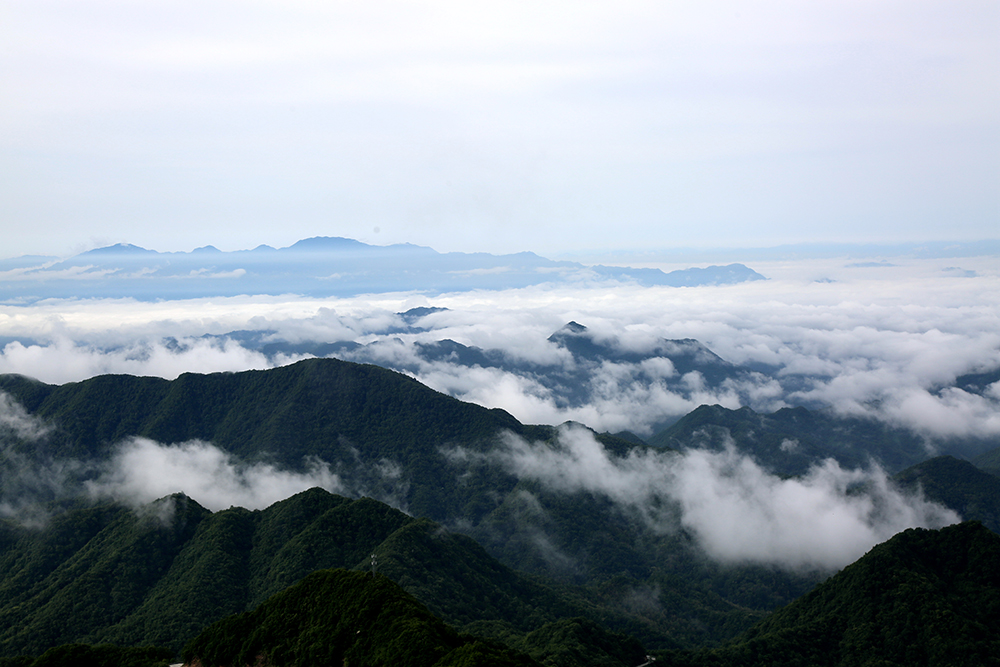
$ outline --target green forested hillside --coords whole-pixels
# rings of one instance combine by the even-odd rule
[[[975,667],[1000,664],[1000,537],[974,521],[937,530],[909,529],[880,545],[808,594],[772,614],[731,645],[710,651],[671,654],[674,665],[763,667],[777,664],[802,667],[891,666]]]
[[[205,375],[187,374],[173,381],[125,376],[107,376],[56,387],[15,376],[0,376],[0,386],[54,430],[38,442],[22,443],[22,456],[78,456],[100,461],[125,437],[142,436],[166,443],[202,438],[247,462],[264,460],[294,469],[313,456],[328,462],[356,487],[382,491],[412,515],[459,527],[509,567],[585,588],[590,605],[600,609],[600,620],[658,647],[710,644],[736,635],[774,608],[805,592],[816,580],[816,572],[804,577],[751,566],[721,567],[704,558],[688,533],[655,534],[604,500],[590,494],[565,495],[549,492],[518,479],[498,463],[483,459],[474,465],[456,465],[444,452],[455,447],[474,454],[495,450],[500,432],[511,432],[532,440],[552,440],[555,428],[524,426],[505,413],[463,403],[427,388],[408,377],[381,368],[327,359],[315,359],[272,370]],[[316,568],[305,547],[281,555],[287,565],[273,574],[250,577],[249,605]],[[144,633],[138,627],[165,628],[170,624],[150,621],[161,598],[177,588],[172,584],[151,592],[150,602],[127,619],[119,619],[105,638],[116,641]],[[212,519],[218,544],[243,544],[251,531],[250,513]],[[235,556],[220,549],[200,566],[207,573],[215,563],[226,563],[232,572],[259,571],[260,563],[230,562]],[[607,449],[620,454],[637,444],[600,435]],[[394,479],[380,479],[376,473],[388,461],[400,472]],[[539,503],[531,515],[521,507],[528,497]],[[303,543],[319,533],[306,530],[294,539]],[[357,560],[330,561],[329,566],[354,566]],[[182,618],[204,618],[200,611]],[[572,612],[593,618],[597,612]]]
[[[970,461],[982,470],[1000,478],[1000,447],[981,454]]]
[[[50,647],[77,642],[164,646],[177,650],[209,623],[254,607],[320,568],[370,569],[371,554],[377,554],[377,570],[421,600],[437,615],[458,627],[476,623],[496,623],[518,637],[563,618],[585,616],[619,628],[635,625],[661,644],[672,645],[666,634],[640,617],[595,600],[585,589],[548,587],[500,564],[469,538],[451,533],[427,519],[415,519],[372,499],[349,500],[314,488],[258,512],[235,508],[212,514],[181,494],[168,498],[137,512],[116,505],[68,511],[44,531],[25,531],[0,554],[0,655],[39,655]]]
[[[964,519],[980,521],[993,532],[1000,534],[1000,479],[979,469],[971,463],[948,456],[934,458],[904,470],[893,477],[896,482],[912,492],[921,492],[928,498],[954,510]]]
[[[562,581],[583,585],[608,607],[629,608],[640,622],[617,627],[641,638],[647,646],[664,646],[648,634],[648,627],[659,628],[683,646],[708,645],[734,637],[778,607],[806,592],[828,574],[814,571],[797,572],[756,565],[735,563],[722,565],[706,557],[691,535],[684,531],[654,532],[640,521],[626,515],[607,498],[588,493],[566,494],[548,491],[536,483],[520,482],[496,510],[487,516],[470,534],[503,562],[521,571],[558,577]]]
[[[810,667],[884,666],[975,666],[1000,664],[1000,537],[974,521],[937,530],[910,529],[873,548],[868,554],[803,597],[776,612],[729,645],[709,650],[660,651],[653,663],[687,667],[760,667],[779,665]],[[318,570],[248,612],[228,616],[206,627],[184,650],[184,660],[204,667],[259,664],[300,666],[341,664],[460,665],[521,665],[626,667],[648,663],[649,658],[640,643],[580,617],[546,623],[529,633],[518,633],[508,623],[473,623],[466,635],[445,624],[382,573],[340,570]],[[0,659],[0,665],[24,667],[115,664],[97,661],[118,654],[124,664],[147,667],[162,653],[70,645],[50,650],[39,661]]]
[[[57,432],[42,444],[51,454],[82,459],[106,458],[113,446],[129,436],[142,436],[165,444],[197,439],[208,441],[246,461],[269,460],[294,469],[303,467],[308,456],[328,461],[349,461],[360,455],[365,462],[388,458],[405,467],[413,478],[409,495],[401,500],[416,514],[441,521],[468,501],[453,484],[442,487],[438,482],[444,461],[437,449],[452,442],[480,449],[501,430],[534,432],[500,410],[489,410],[436,392],[408,377],[383,368],[328,359],[313,359],[270,370],[208,374],[185,374],[172,381],[157,378],[111,375],[59,386],[45,385],[21,376],[0,376],[0,388],[21,403],[29,412],[57,426]]]
[[[218,621],[199,635],[184,651],[185,662],[210,667],[263,664],[275,666],[316,667],[330,665],[398,665],[412,667],[479,666],[536,665],[531,659],[496,644],[490,644],[459,633],[432,615],[414,598],[383,576],[342,570],[324,570],[312,573],[300,582],[266,601],[254,610]]]
[[[111,645],[68,644],[54,647],[36,658],[29,656],[21,656],[13,658],[0,658],[0,667],[167,667],[174,657],[171,650],[154,647],[122,647]]]
[[[657,529],[603,495],[586,491],[558,491],[532,479],[519,479],[493,455],[503,449],[503,431],[537,442],[538,451],[554,446],[555,428],[522,425],[505,413],[455,401],[395,372],[323,358],[267,371],[182,376],[175,381],[112,375],[55,388],[18,376],[0,376],[0,387],[50,428],[38,437],[8,433],[0,454],[0,480],[17,484],[19,477],[5,475],[25,461],[101,463],[125,437],[142,436],[166,443],[202,438],[247,462],[267,462],[295,470],[315,456],[331,464],[342,478],[394,498],[409,514],[367,498],[353,500],[313,489],[256,512],[236,507],[213,513],[179,494],[137,512],[115,505],[87,506],[74,502],[68,512],[54,514],[43,530],[0,521],[0,655],[40,654],[51,647],[74,642],[161,645],[177,650],[210,622],[251,609],[320,568],[368,569],[371,553],[377,553],[379,572],[402,586],[434,614],[461,630],[500,640],[552,665],[557,648],[543,659],[539,651],[556,637],[594,636],[591,653],[608,641],[630,654],[614,633],[628,634],[650,650],[714,646],[736,637],[831,574],[740,563],[719,564],[706,557],[695,537],[677,521],[671,529]],[[770,416],[715,407],[698,409],[686,418],[687,432],[730,433],[742,439],[740,446],[778,462],[781,455],[801,451],[805,458],[789,458],[788,471],[831,447],[834,455],[859,457],[863,447],[910,450],[899,432],[865,431],[804,410],[781,411]],[[979,482],[944,460],[917,467],[898,481],[920,484],[943,503],[989,522],[991,505]],[[646,446],[604,435],[605,448],[618,454]],[[83,477],[101,467],[65,466]],[[377,477],[385,466],[396,470],[390,478]]]

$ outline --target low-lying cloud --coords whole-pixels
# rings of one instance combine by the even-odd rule
[[[0,444],[10,437],[21,440],[36,440],[47,434],[51,429],[44,421],[30,414],[24,407],[5,392],[0,391]]]
[[[175,339],[140,340],[129,344],[108,349],[92,344],[74,342],[64,337],[46,344],[12,342],[3,347],[0,356],[0,372],[25,374],[51,383],[60,384],[104,374],[124,374],[153,376],[173,379],[183,373],[193,371],[205,373],[270,368],[296,359],[267,360],[263,354],[244,348],[233,340]]]
[[[236,505],[249,509],[262,509],[308,488],[321,487],[335,494],[346,490],[339,476],[331,471],[329,464],[317,459],[309,460],[306,472],[287,471],[266,463],[244,463],[210,443],[195,440],[177,444],[165,445],[148,439],[135,437],[121,443],[99,477],[84,484],[88,494],[94,498],[107,498],[134,506],[140,506],[174,493],[183,493],[210,510],[216,511]]]
[[[141,437],[128,437],[117,444],[106,459],[79,459],[60,455],[58,444],[51,436],[59,429],[30,413],[7,393],[0,391],[0,516],[30,527],[42,527],[61,503],[82,498],[99,501],[111,500],[138,508],[175,493],[183,493],[214,512],[234,506],[260,510],[309,488],[320,487],[330,492],[355,497],[367,495],[404,510],[408,484],[401,466],[388,459],[365,461],[356,451],[350,460],[330,462],[309,456],[296,471],[263,461],[246,462],[211,443],[198,440],[165,444]]]
[[[882,469],[846,470],[830,459],[811,469],[804,477],[784,479],[771,474],[732,446],[723,451],[692,450],[682,453],[633,448],[625,457],[610,455],[588,430],[577,427],[562,427],[555,443],[530,442],[513,434],[506,434],[503,448],[486,455],[452,450],[453,461],[484,457],[501,464],[518,477],[542,483],[549,490],[564,493],[588,492],[605,496],[629,514],[638,517],[654,530],[668,532],[681,527],[691,532],[708,555],[721,562],[769,564],[794,569],[833,569],[845,566],[897,532],[912,527],[938,528],[961,520],[955,512],[895,488]]]

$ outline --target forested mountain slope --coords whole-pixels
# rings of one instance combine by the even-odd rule
[[[559,619],[588,616],[614,627],[638,626],[667,644],[671,640],[644,619],[596,602],[585,591],[563,587],[559,591],[505,567],[467,537],[450,533],[427,519],[416,519],[371,499],[352,500],[314,488],[258,512],[237,508],[211,513],[184,495],[169,497],[136,511],[112,504],[62,513],[43,531],[5,526],[10,537],[0,554],[0,655],[40,654],[50,647],[77,642],[165,646],[176,651],[209,623],[252,608],[316,570],[332,568],[370,569],[372,553],[377,557],[377,571],[397,582],[436,614],[456,626],[490,622],[520,637]]]
[[[977,520],[994,532],[1000,534],[1000,478],[979,469],[971,463],[947,456],[933,458],[902,471],[894,476],[894,480],[903,487],[915,492],[923,493],[927,497],[958,512],[965,520]]]
[[[969,667],[1000,664],[1000,537],[974,521],[936,530],[910,529],[873,548],[869,553],[798,600],[774,613],[730,646],[711,651],[673,654],[674,665],[763,667],[776,664],[809,667],[836,667],[853,665]]]
[[[507,413],[459,401],[431,389],[406,376],[380,367],[328,359],[314,359],[271,370],[208,374],[185,374],[172,381],[157,378],[111,375],[59,386],[47,385],[19,376],[0,376],[0,389],[13,397],[33,415],[56,427],[49,437],[22,447],[25,456],[71,458],[92,462],[108,458],[118,443],[135,435],[163,443],[205,440],[246,462],[266,461],[299,470],[315,459],[350,466],[353,480],[360,486],[377,490],[384,480],[374,477],[375,464],[386,459],[406,469],[409,483],[404,494],[394,488],[399,504],[415,515],[443,520],[460,512],[473,496],[454,484],[441,484],[446,463],[438,449],[451,443],[482,450],[502,430],[528,434],[545,431],[523,426]]]
[[[318,568],[365,568],[373,549],[379,550],[379,568],[445,621],[496,638],[538,631],[539,625],[576,616],[634,636],[650,649],[711,646],[735,637],[774,610],[801,595],[851,559],[834,564],[810,558],[786,561],[781,539],[763,553],[710,554],[702,532],[734,508],[702,503],[699,517],[683,516],[678,494],[683,454],[593,433],[581,427],[526,426],[504,412],[457,401],[392,370],[329,359],[314,359],[271,370],[181,376],[175,381],[127,376],[104,376],[56,387],[18,376],[0,376],[10,418],[0,461],[5,490],[24,481],[18,470],[34,460],[46,474],[60,471],[89,493],[105,479],[107,463],[124,443],[138,436],[166,444],[200,440],[233,456],[234,465],[266,464],[278,469],[301,470],[318,460],[329,466],[331,480],[344,497],[368,495],[390,500],[395,507],[313,491],[256,512],[236,507],[212,513],[181,495],[136,514],[119,505],[89,505],[97,495],[58,500],[73,513],[53,516],[44,531],[6,525],[1,528],[0,649],[35,653],[67,641],[153,642],[173,647],[212,620],[247,610]],[[825,416],[798,409],[770,416],[713,407],[691,413],[688,426],[711,425],[716,415],[736,420],[725,427],[751,444],[768,437],[780,452],[782,439],[800,434],[800,445],[818,457],[826,440],[805,441],[809,429],[831,441],[852,439]],[[716,474],[693,476],[686,482],[697,492],[714,484],[747,483],[739,471],[754,469],[751,460],[740,454]],[[760,489],[814,493],[795,481],[759,472]],[[849,511],[864,486],[855,483],[830,499]],[[800,431],[754,431],[747,424],[796,423]],[[766,525],[801,549],[795,530]],[[557,591],[513,570],[558,582]],[[882,517],[858,515],[863,532]]]
[[[300,582],[269,599],[252,611],[220,620],[201,633],[184,651],[185,663],[210,667],[262,664],[278,667],[297,666],[389,664],[422,667],[461,665],[531,666],[538,664],[526,656],[461,635],[432,615],[411,596],[383,576],[340,570],[324,570],[312,573]]]

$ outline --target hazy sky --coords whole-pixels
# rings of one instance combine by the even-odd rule
[[[211,244],[225,250],[288,245],[311,235],[346,236],[377,244],[412,242],[444,251],[535,252],[548,255],[588,250],[695,246],[764,246],[790,242],[972,240],[1000,237],[1000,4],[992,0],[607,2],[243,1],[0,1],[0,255],[69,254],[120,241],[164,251]]]

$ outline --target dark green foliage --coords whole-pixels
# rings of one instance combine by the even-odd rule
[[[674,665],[736,665],[752,667],[776,664],[824,667],[855,665],[914,666],[1000,665],[1000,538],[975,521],[936,530],[910,529],[883,543],[805,596],[772,614],[731,646],[701,653],[671,654]]]
[[[561,614],[563,601],[544,587],[533,583],[495,560],[470,538],[448,533],[439,526],[426,520],[415,520],[389,536],[379,547],[378,571],[391,578],[420,599],[428,601],[428,605],[434,613],[460,626],[481,619],[502,619],[516,624],[521,631],[526,631]],[[537,609],[531,602],[543,605]]]
[[[168,649],[152,647],[133,647],[125,648],[112,645],[101,645],[72,644],[51,648],[25,667],[79,667],[165,667],[173,657],[173,652]]]
[[[8,557],[23,564],[23,576],[7,579],[0,588],[0,645],[5,653],[38,653],[58,644],[88,639],[91,632],[114,625],[130,614],[167,570],[176,555],[193,534],[199,519],[207,513],[195,504],[196,512],[189,511],[186,500],[167,498],[137,514],[121,508],[86,510],[79,513],[95,527],[79,532],[67,527],[54,533],[59,550],[44,549],[51,541],[43,539],[41,564],[31,556],[39,551],[38,544],[26,537],[22,548],[8,553]],[[63,522],[71,525],[77,513],[64,515]],[[107,517],[106,523],[97,519]]]
[[[16,657],[0,657],[0,667],[29,667],[34,662],[34,658],[27,656],[18,656]]]
[[[125,617],[110,627],[99,629],[95,635],[102,640],[122,644],[156,643],[178,650],[184,642],[207,624],[223,616],[245,610],[249,599],[248,584],[250,578],[249,559],[255,524],[255,513],[237,508],[216,513],[205,518],[156,583]]]
[[[0,559],[0,653],[39,653],[52,645],[96,640],[127,644],[155,643],[177,649],[209,622],[246,609],[318,568],[353,566],[393,532],[413,518],[367,498],[354,502],[317,489],[300,494],[258,513],[236,508],[212,514],[183,495],[166,498],[137,513],[113,505],[68,512],[57,517],[46,531],[28,533]]]
[[[449,656],[454,650],[474,644],[474,640],[462,636],[431,614],[414,598],[383,576],[340,570],[316,571],[294,586],[270,598],[254,610],[214,623],[184,649],[185,662],[197,661],[204,667],[263,664],[304,667],[348,664],[353,665],[388,664],[412,667],[439,665],[530,665],[529,661],[479,642],[454,656]]]
[[[362,568],[368,562],[371,554],[388,537],[401,527],[413,521],[411,517],[382,503],[366,498],[339,505],[317,515],[293,537],[287,540],[266,565],[256,570],[254,604],[292,584],[314,570],[333,567],[352,567],[360,563]],[[306,493],[323,493],[320,489]]]
[[[728,585],[729,570],[704,564],[685,534],[656,536],[608,502],[588,495],[535,494],[543,503],[538,517],[526,517],[519,504],[534,487],[520,483],[498,463],[482,459],[474,465],[456,464],[441,452],[453,448],[479,454],[496,446],[499,432],[508,430],[530,440],[553,441],[557,432],[553,427],[523,426],[504,412],[466,404],[426,388],[410,378],[385,369],[327,359],[316,359],[266,371],[182,376],[173,381],[113,375],[54,388],[11,376],[0,376],[0,385],[59,429],[47,445],[97,457],[108,456],[119,439],[136,434],[166,443],[201,437],[247,461],[265,460],[292,469],[306,465],[306,457],[318,457],[333,465],[356,486],[384,494],[415,515],[459,526],[509,565],[577,587],[571,615],[593,618],[657,647],[709,643],[733,636],[805,588],[778,581],[776,590],[746,591],[744,584]],[[312,508],[278,517],[273,513],[293,510],[283,502],[249,519],[232,517],[231,531],[220,533],[223,516],[213,517],[135,611],[102,632],[98,639],[123,643],[150,641],[170,646],[208,620],[256,604],[319,567],[357,566],[370,550],[402,525],[396,516],[374,512],[359,522],[353,518],[360,506],[320,513]],[[457,595],[454,609],[434,608],[449,621],[461,624],[485,618],[465,596]],[[207,604],[195,603],[219,566],[232,574],[217,583],[218,594]],[[597,437],[610,453],[624,455],[637,444],[606,434]],[[489,608],[503,619],[517,616],[508,590]],[[383,478],[373,472],[386,460],[401,470],[398,480]],[[242,522],[251,542],[249,556],[236,556],[243,548],[235,526]],[[229,580],[248,581],[248,590],[231,588]],[[532,609],[553,609],[552,603],[531,602]],[[330,502],[325,494],[312,496],[316,503]],[[540,623],[556,619],[544,614]]]
[[[970,460],[975,466],[984,471],[995,476],[1000,477],[1000,448],[996,448],[982,454]]]
[[[255,513],[237,507],[211,514],[183,495],[170,497],[139,514],[114,506],[70,512],[58,518],[56,536],[74,535],[69,527],[96,524],[41,565],[31,567],[31,557],[49,543],[66,543],[43,532],[27,536],[6,555],[8,562],[25,564],[5,586],[9,594],[0,598],[0,616],[5,623],[0,645],[3,654],[38,653],[51,646],[83,641],[135,645],[151,643],[177,650],[205,626],[221,618],[250,609],[319,568],[346,567],[369,570],[371,553],[378,553],[379,572],[390,577],[448,621],[460,625],[489,620],[511,624],[519,635],[562,617],[583,615],[621,627],[634,623],[663,642],[668,640],[630,616],[592,601],[578,589],[555,590],[501,565],[468,537],[452,534],[426,519],[415,519],[371,499],[350,500],[314,488]],[[23,571],[37,574],[29,581]]]
[[[934,458],[900,472],[892,478],[903,487],[913,491],[920,491],[929,499],[955,510],[963,519],[979,521],[995,533],[1000,533],[1000,479],[979,469],[971,463],[948,456]]]
[[[594,617],[606,627],[635,636],[648,647],[661,648],[704,645],[735,637],[778,607],[810,589],[823,575],[818,573],[794,574],[759,566],[723,566],[706,559],[690,536],[680,530],[654,534],[643,522],[622,513],[621,509],[605,498],[586,493],[569,494],[553,493],[536,484],[523,483],[471,534],[504,562],[524,572],[559,576],[561,581],[586,586],[589,601],[601,614]]]
[[[0,571],[4,574],[0,583],[0,600],[20,601],[29,590],[84,546],[122,513],[122,507],[102,506],[55,516],[44,531],[38,532],[21,529],[11,532],[11,538],[16,537],[0,559]],[[0,611],[0,627],[4,618]]]
[[[608,632],[594,622],[579,618],[571,618],[548,624],[530,633],[521,641],[514,644],[516,648],[523,650],[544,665],[555,667],[575,667],[580,664],[595,667],[632,667],[646,662],[646,652],[636,639],[625,635]]]
[[[515,645],[547,626],[536,638],[539,660],[615,655],[600,633],[582,630],[591,622],[634,637],[653,649],[716,645],[735,636],[816,584],[821,574],[798,576],[763,567],[724,567],[705,560],[691,536],[679,528],[656,531],[603,496],[550,492],[536,484],[517,480],[496,463],[472,455],[461,465],[441,452],[457,447],[476,456],[496,446],[502,429],[545,443],[555,439],[555,428],[520,425],[506,413],[463,404],[392,371],[331,360],[312,360],[270,371],[182,376],[174,382],[114,375],[56,388],[15,376],[0,376],[0,387],[58,428],[36,450],[102,458],[124,437],[140,434],[166,443],[201,437],[249,462],[265,460],[289,468],[303,467],[312,455],[348,471],[359,486],[392,497],[414,514],[459,525],[485,547],[370,499],[352,500],[313,489],[259,512],[235,508],[212,514],[180,495],[171,499],[181,510],[168,522],[113,506],[77,509],[54,518],[49,528],[38,533],[0,522],[0,655],[35,653],[70,642],[154,643],[176,649],[212,621],[253,608],[319,568],[368,569],[370,553],[377,552],[380,572],[398,583],[448,624]],[[714,407],[695,410],[684,427],[713,434],[731,433],[789,471],[831,451],[846,461],[859,460],[863,449],[909,452],[911,441],[862,421],[848,423],[798,408],[765,415]],[[939,479],[941,501],[989,520],[978,480],[944,462],[922,467],[910,481],[929,488]],[[455,664],[487,661],[494,645],[465,642],[449,659]],[[622,455],[638,444],[607,434],[598,437],[610,453]],[[804,647],[824,645],[817,625],[791,632]],[[370,473],[386,460],[400,467],[398,480]],[[796,439],[804,458],[780,458],[785,439]],[[748,645],[761,648],[763,640],[755,636]]]

